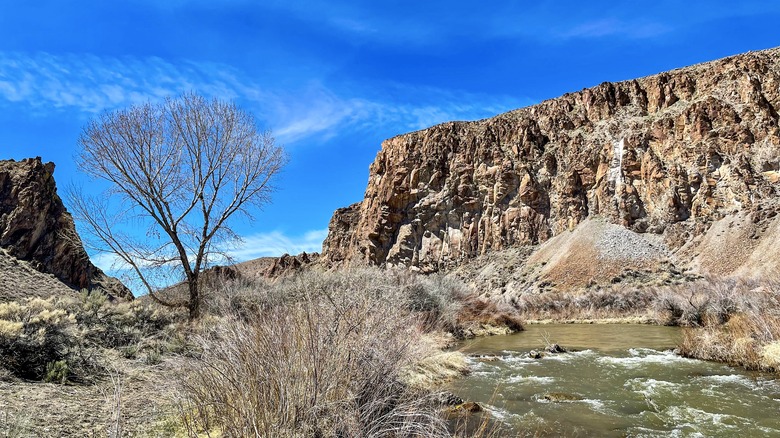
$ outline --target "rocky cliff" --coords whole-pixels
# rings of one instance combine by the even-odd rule
[[[77,290],[99,288],[112,295],[132,299],[132,293],[117,280],[107,276],[90,262],[89,258],[75,229],[74,222],[57,194],[56,185],[53,177],[54,163],[42,163],[40,158],[18,161],[0,161],[0,246],[4,251],[4,257],[14,257],[42,273],[50,274],[70,288]]]
[[[777,195],[780,188],[780,135],[777,112],[780,107],[780,48],[741,55],[639,79],[616,83],[607,83],[481,121],[447,123],[386,140],[371,167],[364,201],[337,211],[331,221],[329,235],[323,245],[323,259],[330,264],[404,265],[428,272],[457,266],[478,256],[505,249],[535,246],[567,232],[592,217],[655,240],[667,254],[687,254],[684,263],[693,265],[697,250],[689,245],[710,230],[712,224],[730,215],[743,215],[756,225],[773,219],[778,211]]]

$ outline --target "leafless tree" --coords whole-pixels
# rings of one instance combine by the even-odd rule
[[[273,179],[286,162],[286,155],[269,132],[258,132],[253,116],[234,104],[189,93],[160,103],[148,103],[101,115],[86,126],[78,140],[81,148],[77,158],[78,167],[92,177],[110,182],[110,189],[99,197],[87,196],[78,190],[71,191],[71,205],[75,215],[86,226],[96,248],[114,254],[133,271],[153,299],[164,305],[187,307],[191,320],[199,317],[201,304],[200,275],[224,251],[225,245],[238,238],[230,226],[231,219],[242,215],[251,218],[249,207],[269,203]],[[179,269],[188,287],[188,298],[176,300],[160,296],[151,273],[158,267]],[[126,231],[127,223],[146,228],[146,234]],[[118,203],[118,208],[108,208],[111,202]]]

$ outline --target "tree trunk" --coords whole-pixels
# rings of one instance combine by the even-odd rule
[[[200,315],[200,310],[201,300],[199,292],[199,280],[197,276],[194,276],[188,280],[189,292],[189,301],[188,305],[189,311],[189,317],[190,321],[198,319]]]

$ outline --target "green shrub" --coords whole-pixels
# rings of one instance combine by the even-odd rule
[[[144,363],[151,366],[156,365],[162,362],[162,354],[157,348],[148,350],[144,359]]]
[[[140,345],[138,344],[133,344],[123,347],[119,350],[126,359],[134,359],[136,358],[138,354],[140,349]]]
[[[45,382],[53,383],[66,384],[70,371],[67,361],[63,360],[59,360],[52,362],[48,363],[46,367],[46,373],[44,377]]]
[[[118,349],[141,342],[141,340],[157,336],[168,326],[182,320],[182,316],[171,309],[167,309],[150,302],[142,302],[138,300],[127,303],[109,303],[104,295],[98,292],[88,292],[82,291],[80,305],[72,310],[80,327],[84,329],[84,336],[94,344],[106,348]]]

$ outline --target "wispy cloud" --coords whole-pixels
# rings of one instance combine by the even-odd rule
[[[285,104],[270,105],[277,112],[268,116],[278,119],[278,125],[283,127],[274,131],[281,138],[292,142],[316,133],[321,139],[327,139],[345,131],[361,130],[366,131],[386,130],[390,129],[398,133],[426,128],[439,123],[457,120],[475,120],[488,117],[537,102],[528,98],[514,98],[503,96],[490,96],[481,94],[396,84],[387,85],[379,84],[369,93],[362,92],[362,86],[345,86],[343,92],[338,94],[320,85],[308,89],[296,98],[288,98]]]
[[[35,109],[76,109],[90,114],[151,100],[158,99],[192,89],[200,90],[204,93],[232,98],[237,97],[235,78],[228,68],[184,62],[175,65],[156,57],[142,58],[109,58],[86,54],[53,55],[41,52],[33,54],[13,52],[0,52],[0,98],[14,104],[25,104]]]
[[[448,45],[458,38],[468,41],[511,38],[532,39],[542,43],[564,40],[613,37],[636,39],[646,39],[666,35],[680,29],[690,28],[694,24],[740,16],[763,15],[780,11],[780,3],[761,0],[747,0],[736,2],[714,2],[706,0],[659,0],[643,3],[639,9],[635,2],[586,2],[566,0],[527,2],[489,2],[489,6],[468,2],[455,2],[444,0],[429,0],[425,2],[402,0],[378,8],[375,2],[357,2],[353,0],[341,0],[297,2],[286,0],[265,0],[259,3],[248,0],[223,0],[219,7],[247,11],[261,9],[270,14],[291,17],[310,26],[337,33],[357,44],[378,43],[426,50],[435,45]],[[214,0],[134,0],[141,4],[162,9],[190,8],[194,7],[213,8]]]
[[[428,88],[417,88],[394,84],[325,85],[315,78],[296,89],[269,90],[243,72],[226,65],[164,60],[154,57],[144,58],[128,57],[116,58],[91,55],[0,52],[0,105],[12,105],[38,112],[77,110],[88,115],[194,90],[206,95],[235,100],[260,117],[283,143],[289,144],[314,136],[325,140],[345,130],[391,125],[399,132],[411,129],[418,129],[449,120],[478,119],[531,103],[530,101]]]
[[[322,248],[322,242],[327,237],[328,229],[310,231],[300,235],[290,235],[277,231],[265,233],[259,233],[242,237],[243,243],[227,254],[237,261],[243,261],[255,259],[261,257],[280,256],[286,253],[295,255],[304,252],[320,252]]]
[[[574,38],[598,38],[619,36],[632,39],[653,38],[671,32],[672,28],[665,24],[653,22],[633,22],[623,21],[616,19],[601,19],[576,25],[559,33],[558,36],[565,39]]]
[[[232,262],[240,262],[263,257],[276,257],[286,254],[296,255],[305,252],[309,253],[320,252],[322,248],[322,244],[328,233],[327,229],[309,231],[302,234],[290,235],[280,231],[253,234],[242,237],[242,242],[226,252]],[[91,260],[93,264],[106,272],[116,275],[120,273],[131,274],[130,269],[118,256],[112,253],[102,253],[91,256]],[[223,259],[217,256],[218,263]],[[229,263],[226,259],[220,263]]]

